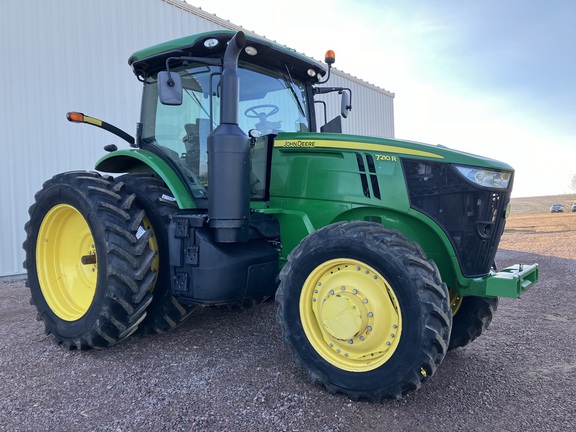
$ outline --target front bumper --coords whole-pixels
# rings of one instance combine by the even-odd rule
[[[518,297],[538,282],[538,264],[526,265],[519,264],[506,268],[499,272],[480,278],[474,278],[470,286],[466,291],[466,295],[471,295],[487,297],[501,297],[516,298]]]

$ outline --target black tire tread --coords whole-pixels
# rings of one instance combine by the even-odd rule
[[[451,337],[448,349],[451,350],[465,346],[477,339],[488,328],[491,323],[498,306],[498,297],[485,298],[473,296],[463,298],[461,306],[453,318],[453,325]]]
[[[164,253],[160,249],[160,253],[168,254],[168,249],[166,237],[170,216],[178,210],[178,206],[172,198],[172,193],[162,179],[152,174],[131,173],[116,178],[116,187],[120,189],[126,188],[138,202],[153,225],[154,230],[158,239],[165,242],[164,247],[159,244],[159,248],[165,248]],[[146,335],[164,333],[181,325],[190,317],[198,306],[182,304],[171,294],[170,285],[169,269],[166,264],[159,273],[156,285],[151,288],[154,297],[147,309],[147,314],[138,328],[138,333]],[[161,260],[167,257],[161,256]]]

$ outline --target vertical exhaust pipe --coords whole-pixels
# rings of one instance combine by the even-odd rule
[[[213,229],[215,241],[225,243],[243,242],[249,240],[250,186],[250,172],[249,137],[238,127],[239,91],[238,58],[247,41],[244,32],[238,32],[230,41],[224,55],[221,83],[222,91],[220,100],[221,104],[220,123],[207,138],[209,171],[208,176],[208,204],[209,226]]]

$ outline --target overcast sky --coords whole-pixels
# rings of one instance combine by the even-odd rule
[[[336,68],[395,93],[395,137],[436,144],[440,143],[453,148],[505,161],[517,169],[513,197],[572,193],[568,185],[572,174],[576,173],[576,0],[435,0],[353,0],[273,2],[269,0],[186,0],[191,4],[321,61],[327,48],[336,51]]]

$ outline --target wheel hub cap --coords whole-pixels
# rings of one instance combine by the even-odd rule
[[[358,297],[349,295],[352,293],[338,293],[333,295],[329,295],[323,302],[319,312],[324,328],[333,338],[341,340],[348,340],[358,336],[361,331],[366,328],[367,322],[367,312],[365,307]]]

